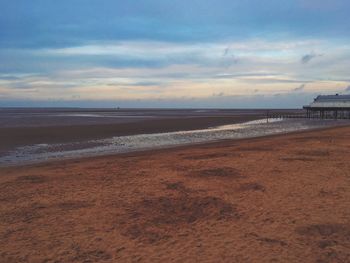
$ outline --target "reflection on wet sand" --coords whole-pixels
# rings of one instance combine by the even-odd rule
[[[119,136],[102,139],[77,142],[54,144],[38,144],[19,147],[0,156],[0,165],[3,166],[40,162],[53,159],[61,159],[100,155],[129,152],[141,150],[152,149],[182,145],[201,143],[227,139],[236,139],[256,137],[302,130],[319,128],[344,124],[342,121],[293,119],[294,120],[270,119],[268,123],[266,119],[262,119],[248,122],[189,131],[180,131],[163,133],[143,134],[124,136]]]

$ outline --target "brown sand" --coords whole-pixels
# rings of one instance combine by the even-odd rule
[[[0,262],[195,262],[350,262],[350,127],[345,127],[237,141],[228,141],[204,145],[115,156],[66,161],[23,167],[0,169]]]

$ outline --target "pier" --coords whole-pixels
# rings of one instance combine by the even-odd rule
[[[350,119],[350,95],[341,95],[337,94],[335,95],[320,95],[315,98],[313,102],[306,106],[303,106],[304,111],[300,113],[290,114],[271,114],[267,111],[267,118],[297,118],[320,119]]]

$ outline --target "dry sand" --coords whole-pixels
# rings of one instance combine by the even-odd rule
[[[203,145],[114,156],[65,161],[22,167],[0,169],[0,262],[211,262],[350,262],[350,127],[345,127],[237,141],[228,141]]]

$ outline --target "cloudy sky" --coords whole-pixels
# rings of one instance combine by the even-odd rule
[[[350,1],[346,0],[190,0],[59,0],[0,0],[0,106],[62,106],[105,107],[230,107],[235,108],[300,107],[318,94],[350,93]]]

